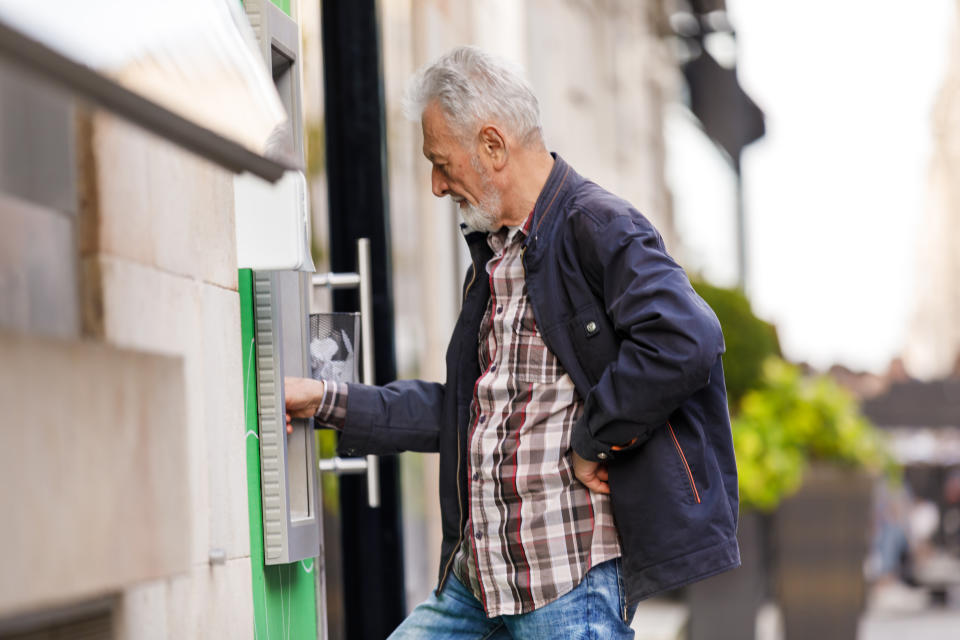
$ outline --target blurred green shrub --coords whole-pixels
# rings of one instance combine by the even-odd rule
[[[769,356],[780,356],[780,348],[775,327],[754,315],[747,298],[741,290],[720,288],[701,281],[693,281],[694,288],[716,313],[724,333],[726,352],[723,358],[724,371],[729,405],[732,412],[737,413],[741,399],[747,391],[761,386],[763,363]]]
[[[897,467],[888,452],[880,432],[861,414],[856,399],[828,376],[804,377],[798,368],[778,358],[770,358],[763,364],[761,386],[743,395],[739,412],[731,424],[738,467],[741,501],[744,506],[764,511],[774,510],[782,499],[799,489],[806,466],[810,460],[822,460],[875,473],[884,472],[896,477]]]

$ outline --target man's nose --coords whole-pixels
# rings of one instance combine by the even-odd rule
[[[433,194],[437,197],[442,197],[447,194],[448,186],[441,173],[438,169],[434,168],[431,175],[432,189]]]

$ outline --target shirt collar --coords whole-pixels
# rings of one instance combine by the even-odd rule
[[[527,237],[532,222],[533,212],[531,211],[522,225],[514,226],[503,226],[499,230],[487,233],[487,243],[494,252],[498,252],[507,246],[516,242],[522,242]]]

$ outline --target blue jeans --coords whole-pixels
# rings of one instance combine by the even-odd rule
[[[620,559],[615,559],[601,564],[591,569],[576,588],[545,606],[524,614],[487,617],[480,601],[451,574],[442,594],[432,593],[428,599],[417,607],[391,635],[388,640],[438,639],[477,640],[555,640],[559,639],[596,640],[627,640],[635,637],[629,625],[636,607],[625,607],[625,596],[620,577]]]

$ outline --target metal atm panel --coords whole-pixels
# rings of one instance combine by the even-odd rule
[[[308,330],[305,280],[309,275],[292,272],[253,272],[255,310],[255,336],[258,401],[260,413],[261,481],[265,564],[284,564],[318,556],[321,552],[322,540],[317,484],[312,420],[293,420],[293,434],[286,433],[283,385],[284,376],[309,377],[309,365],[306,352]]]
[[[308,354],[310,274],[289,270],[290,263],[275,259],[274,264],[287,264],[280,270],[257,270],[271,260],[253,260],[254,331],[259,425],[264,562],[268,565],[284,564],[320,557],[322,553],[322,525],[315,459],[315,440],[312,420],[293,420],[293,434],[286,434],[284,376],[310,377]],[[267,0],[246,0],[244,7],[258,40],[264,61],[269,68],[290,121],[289,131],[280,133],[279,142],[292,145],[297,156],[303,156],[299,72],[299,30],[295,22]],[[238,224],[255,219],[277,220],[293,207],[295,215],[284,217],[288,221],[292,220],[300,236],[291,246],[302,249],[308,235],[304,184],[299,198],[291,198],[284,189],[262,190],[241,182],[235,191],[238,199],[237,209],[253,207],[256,211],[245,211],[242,220],[238,212]],[[312,264],[308,259],[293,262],[312,271]],[[283,248],[291,243],[270,245]]]

